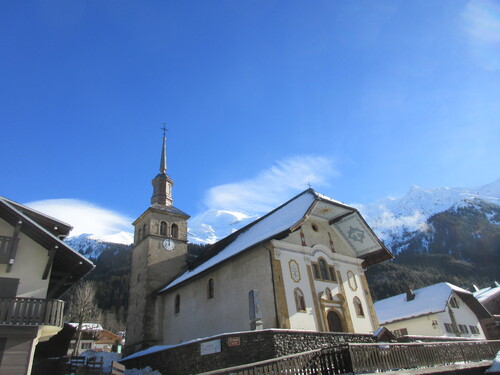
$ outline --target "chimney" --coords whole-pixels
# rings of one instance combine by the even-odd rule
[[[407,287],[406,294],[406,298],[408,302],[414,300],[415,296],[414,291],[412,289],[408,288]]]

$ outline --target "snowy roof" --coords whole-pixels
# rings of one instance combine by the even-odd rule
[[[481,289],[473,293],[476,298],[481,303],[485,302],[492,297],[500,293],[500,284],[496,283],[495,281],[495,286]]]
[[[296,230],[311,214],[329,220],[330,224],[336,228],[359,258],[364,258],[368,266],[392,258],[392,255],[378,239],[356,209],[348,206],[317,193],[313,189],[308,189],[269,213],[214,244],[193,263],[190,268],[160,291],[161,292],[168,290],[205,271],[267,240],[280,237]],[[354,225],[363,237],[353,237],[349,232]]]
[[[407,301],[407,295],[404,293],[375,302],[374,305],[380,324],[387,324],[396,321],[409,319],[440,312],[445,311],[448,301],[453,292],[457,293],[460,297],[478,316],[478,318],[484,317],[485,310],[475,299],[471,293],[450,283],[443,282],[422,288],[414,291],[415,298],[411,301]]]
[[[82,323],[82,331],[103,331],[103,327],[98,323]],[[70,325],[76,328],[78,328],[78,323],[67,323]]]

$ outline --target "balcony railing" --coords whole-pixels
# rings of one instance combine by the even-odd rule
[[[35,326],[47,325],[63,327],[63,316],[64,302],[60,300],[43,299],[33,298],[0,298],[0,325]]]

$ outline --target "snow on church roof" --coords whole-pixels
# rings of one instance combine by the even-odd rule
[[[407,295],[404,293],[375,302],[374,305],[378,319],[380,324],[387,324],[396,321],[403,320],[445,311],[447,303],[453,291],[459,293],[462,297],[464,294],[471,295],[471,293],[450,283],[443,282],[422,288],[414,291],[415,297],[412,301],[407,301]]]
[[[368,266],[394,257],[379,240],[360,215],[356,209],[319,194],[312,189],[308,189],[269,213],[216,243],[201,255],[188,270],[175,279],[159,292],[166,291],[244,251],[281,234],[297,229],[308,216],[313,215],[327,220],[337,230],[351,248],[356,256],[365,260]]]
[[[162,291],[169,289],[227,259],[275,235],[288,229],[300,221],[314,202],[316,197],[311,193],[305,194],[303,193],[277,209],[241,230],[235,233],[236,237],[232,242],[216,255],[202,263],[198,267],[187,271],[168,285]]]

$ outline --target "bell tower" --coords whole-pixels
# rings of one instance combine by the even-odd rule
[[[177,276],[187,266],[187,223],[189,215],[174,207],[172,195],[173,180],[167,175],[166,142],[166,128],[163,127],[163,140],[159,172],[152,181],[153,189],[150,206],[133,223],[135,229],[134,236],[127,322],[127,332],[125,354],[127,355],[154,345],[162,344],[162,309],[157,297],[157,292]]]

